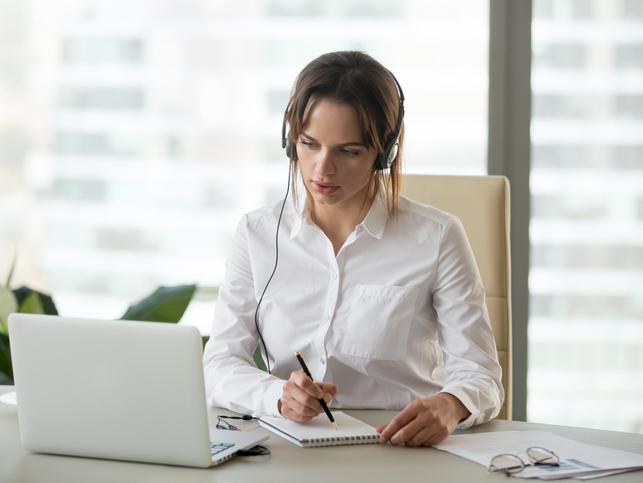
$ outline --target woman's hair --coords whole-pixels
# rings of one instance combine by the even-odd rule
[[[297,162],[296,144],[303,129],[311,102],[323,99],[349,105],[355,110],[359,120],[364,142],[368,148],[373,148],[380,155],[394,134],[400,113],[400,94],[392,73],[370,56],[360,51],[339,51],[325,54],[315,59],[305,66],[295,81],[285,115],[285,122],[289,124],[288,138],[292,144],[290,165],[293,193],[295,197]],[[378,170],[374,164],[369,191],[370,196],[375,196],[381,189],[385,190],[387,205],[390,214],[397,210],[400,191],[401,159],[404,133],[403,122],[400,128],[398,152],[388,170]]]

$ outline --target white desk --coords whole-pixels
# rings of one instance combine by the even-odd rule
[[[266,444],[272,451],[271,457],[236,458],[211,469],[195,469],[156,465],[26,453],[20,446],[16,408],[0,403],[0,483],[45,483],[142,482],[167,483],[244,482],[263,483],[312,482],[335,483],[347,482],[374,483],[380,482],[465,483],[483,481],[528,481],[519,479],[509,480],[502,474],[490,473],[482,466],[431,448],[411,448],[380,445],[367,445],[305,449],[299,448],[272,434]],[[507,421],[494,421],[475,428],[471,431],[487,431],[541,429],[581,441],[630,451],[643,454],[643,435]],[[374,426],[387,421],[396,413],[391,411],[347,411]],[[599,479],[601,483],[624,482],[643,483],[643,470]],[[11,391],[14,387],[0,386],[0,394]],[[245,429],[257,426],[255,422],[242,422]],[[211,414],[233,414],[224,410],[212,410]],[[265,432],[263,428],[256,427],[255,431]]]

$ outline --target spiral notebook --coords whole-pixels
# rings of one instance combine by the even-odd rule
[[[373,427],[340,411],[332,411],[339,430],[334,429],[329,421],[327,416],[323,413],[306,423],[298,423],[283,418],[266,416],[259,419],[260,425],[296,445],[303,447],[312,447],[346,445],[378,443],[379,435]]]

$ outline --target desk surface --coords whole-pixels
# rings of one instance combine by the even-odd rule
[[[266,444],[272,451],[271,457],[236,458],[211,469],[198,469],[49,455],[31,454],[24,451],[20,445],[16,407],[0,404],[0,481],[8,483],[46,482],[75,483],[152,481],[156,483],[171,482],[191,483],[222,482],[284,483],[289,481],[304,482],[354,482],[371,483],[397,481],[401,483],[411,482],[434,483],[449,482],[508,481],[504,475],[490,472],[480,465],[432,448],[410,448],[376,444],[368,445],[302,449],[272,434]],[[643,435],[509,421],[493,421],[473,428],[472,432],[541,429],[580,441],[643,454]],[[386,422],[396,413],[392,411],[354,410],[346,412],[374,426]],[[599,479],[600,482],[643,482],[643,471],[637,471]],[[267,432],[253,422],[243,422],[244,429]],[[0,386],[0,394],[11,391],[14,387]],[[212,409],[211,414],[232,414],[228,411]]]

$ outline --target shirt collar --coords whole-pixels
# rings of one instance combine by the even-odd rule
[[[375,198],[368,213],[362,222],[355,227],[359,230],[363,227],[373,238],[381,239],[388,219],[388,210],[384,193],[380,192]],[[298,197],[297,204],[292,199],[291,204],[294,216],[289,238],[292,239],[298,235],[303,225],[310,217],[307,205],[305,192]]]
[[[381,189],[377,196],[376,196],[368,213],[364,220],[358,226],[363,226],[369,234],[375,238],[380,239],[382,238],[386,223],[388,219],[388,209],[386,204],[385,193],[383,193]]]

